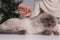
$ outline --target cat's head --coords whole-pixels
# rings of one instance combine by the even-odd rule
[[[54,16],[50,14],[44,13],[36,17],[35,22],[36,24],[41,26],[41,25],[48,28],[53,27],[55,27],[57,23],[57,18]]]

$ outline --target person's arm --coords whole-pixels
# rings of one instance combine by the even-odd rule
[[[35,0],[34,3],[34,8],[32,12],[32,17],[31,15],[32,18],[38,15],[39,15],[40,11],[40,7],[39,3],[40,5],[40,0]]]
[[[44,12],[52,14],[52,12],[54,16],[56,14],[53,12],[56,12],[57,8],[58,3],[57,5],[58,0],[41,0],[41,1],[40,5]]]

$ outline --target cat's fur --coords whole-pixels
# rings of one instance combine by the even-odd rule
[[[46,35],[52,35],[56,34],[54,35],[60,34],[58,32],[57,19],[56,17],[50,14],[44,13],[40,15],[39,16],[40,10],[40,0],[35,0],[35,6],[32,17],[30,18],[26,18],[22,19],[16,18],[9,19],[0,25],[0,34],[1,32],[4,33],[19,33],[23,32],[22,35],[24,33],[28,35],[28,34],[33,35],[31,34],[35,35],[33,34],[37,35],[35,34]],[[37,15],[38,15],[38,16],[37,17]]]
[[[58,33],[57,28],[56,24],[57,26],[57,21],[55,20],[57,20],[55,16],[49,14],[43,13],[43,14],[36,16],[38,17],[32,18],[25,18],[23,19],[13,18],[6,21],[0,25],[0,31],[4,32],[7,31],[11,33],[17,33],[23,31],[21,30],[26,30],[23,32],[27,32],[25,34],[29,35],[27,34],[33,35],[40,34],[43,35],[41,34],[45,35],[49,35],[49,34],[50,33],[46,34],[47,33],[43,34],[45,30],[48,30],[49,30],[51,34],[50,35],[55,33],[53,33],[53,31],[56,32],[57,31]],[[56,30],[55,28],[56,26]],[[54,29],[55,29],[55,30],[54,31]],[[49,31],[47,31],[47,32],[48,32]]]

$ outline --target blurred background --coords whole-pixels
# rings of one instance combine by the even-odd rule
[[[24,1],[22,0],[0,0],[0,24],[7,20],[7,19],[12,18],[18,18],[19,16],[17,10],[18,8],[18,4],[20,4]]]
[[[18,10],[18,5],[22,3],[26,5],[31,7],[32,11],[34,7],[34,0],[0,0],[0,24],[4,22],[8,19],[13,18],[18,18],[19,17]],[[59,19],[59,25],[60,23],[60,17]],[[60,11],[60,10],[59,10],[58,14],[59,12],[58,16],[60,13],[59,14]],[[59,7],[60,7],[60,6],[59,5]]]
[[[23,0],[23,2],[22,3],[31,7],[32,10],[34,6],[34,0]]]
[[[0,24],[4,22],[8,19],[13,18],[18,18],[19,17],[18,10],[18,5],[22,3],[26,5],[31,7],[32,10],[34,5],[34,0],[0,0]]]

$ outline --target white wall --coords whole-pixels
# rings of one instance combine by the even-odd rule
[[[24,4],[29,6],[33,9],[34,4],[34,0],[23,0],[23,2]]]

